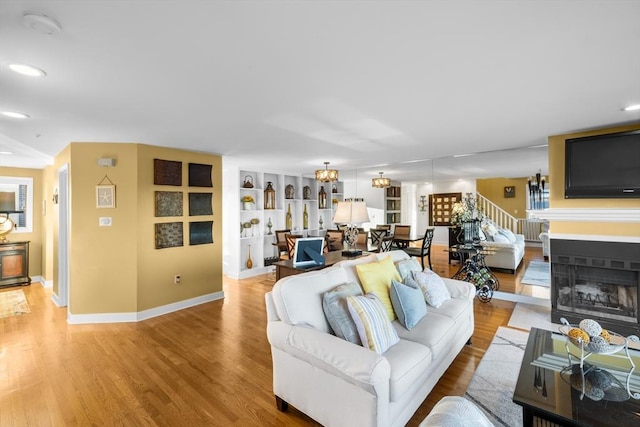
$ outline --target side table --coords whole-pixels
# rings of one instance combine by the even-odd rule
[[[453,252],[459,254],[460,260],[460,267],[456,273],[452,276],[452,279],[462,280],[474,284],[479,300],[485,303],[491,301],[494,291],[499,290],[499,280],[486,264],[485,259],[486,255],[493,255],[495,251],[478,246],[454,245],[448,249]]]

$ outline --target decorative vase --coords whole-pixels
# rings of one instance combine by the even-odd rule
[[[322,216],[320,216],[319,221],[319,229],[321,229],[322,231],[323,227],[323,221],[324,223]]]
[[[293,199],[294,197],[294,186],[290,184],[288,184],[285,188],[285,198],[288,199]]]
[[[304,204],[303,217],[303,229],[308,229],[308,224],[309,218],[307,210],[307,206],[308,205]]]
[[[303,199],[308,200],[312,199],[311,198],[311,187],[309,186],[304,186],[303,189]]]
[[[269,217],[267,225],[268,229],[268,235],[272,235],[273,234],[271,228],[272,230],[273,225],[270,217]]]
[[[247,269],[251,269],[253,267],[253,263],[251,257],[251,253],[250,251],[251,245],[248,245],[248,255],[247,259],[246,264]]]
[[[286,215],[286,227],[284,227],[288,230],[291,230],[292,228],[292,219],[291,206],[289,203]]]
[[[249,202],[243,202],[243,209],[246,210],[252,210],[253,208],[253,203]]]

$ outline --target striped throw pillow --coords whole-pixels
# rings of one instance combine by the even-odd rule
[[[347,296],[347,302],[349,311],[356,325],[363,347],[370,349],[378,354],[382,354],[390,347],[399,342],[399,338],[389,319],[383,304],[375,294],[370,293],[364,296]]]

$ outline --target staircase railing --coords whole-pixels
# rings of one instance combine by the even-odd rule
[[[479,193],[477,193],[476,200],[477,205],[488,218],[501,227],[509,229],[515,233],[519,233],[518,226],[518,219],[510,214],[506,211]]]
[[[542,226],[543,222],[539,220],[525,219],[519,219],[519,225],[518,230],[519,234],[523,234],[526,241],[540,241],[539,237],[542,230]]]

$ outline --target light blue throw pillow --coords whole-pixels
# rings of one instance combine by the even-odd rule
[[[390,297],[395,312],[400,322],[406,329],[410,330],[427,314],[427,308],[423,294],[420,288],[415,288],[393,280],[390,289]]]
[[[412,276],[412,271],[422,271],[422,267],[416,258],[409,258],[411,259],[399,261],[400,262],[396,263],[396,267],[403,281],[408,277]]]
[[[349,296],[358,296],[363,294],[359,285],[355,283],[348,283],[339,286],[328,292],[323,295],[323,309],[326,317],[333,331],[336,336],[358,345],[362,344],[355,324],[348,309],[346,298]]]

